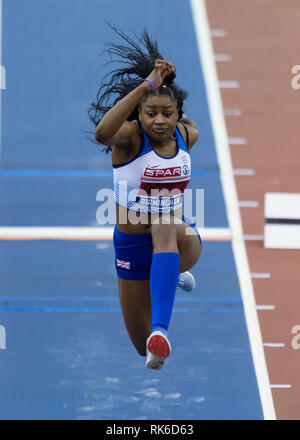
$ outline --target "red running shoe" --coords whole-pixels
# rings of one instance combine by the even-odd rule
[[[162,332],[158,331],[154,331],[150,336],[147,341],[147,352],[146,367],[150,369],[154,369],[161,370],[164,364],[166,358],[170,355],[171,351],[171,344],[167,338]]]

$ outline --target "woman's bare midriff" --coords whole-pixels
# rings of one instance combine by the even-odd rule
[[[151,226],[159,216],[159,223],[162,223],[161,215],[157,214],[153,214],[143,213],[138,214],[123,207],[116,205],[116,211],[117,227],[120,232],[131,234],[143,234],[151,232]],[[166,220],[163,222],[168,221],[168,216],[170,216],[170,223],[172,222],[174,215],[181,220],[182,216],[182,208],[176,209],[176,211],[163,216]],[[135,222],[140,221],[137,223]]]

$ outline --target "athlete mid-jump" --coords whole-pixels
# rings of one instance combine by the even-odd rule
[[[116,223],[114,231],[115,264],[118,280],[120,301],[125,324],[130,337],[139,354],[143,356],[147,355],[146,368],[161,369],[171,350],[168,331],[177,286],[189,291],[194,285],[194,277],[187,271],[195,265],[201,255],[202,243],[196,227],[191,226],[182,215],[182,196],[190,180],[191,170],[190,150],[199,137],[196,124],[183,114],[183,102],[187,94],[174,83],[175,69],[172,63],[163,59],[156,42],[151,39],[148,32],[144,30],[138,43],[120,31],[113,28],[126,42],[125,46],[112,44],[107,52],[123,61],[123,67],[112,71],[109,81],[101,86],[97,96],[97,102],[92,103],[89,114],[96,127],[95,136],[97,142],[106,146],[106,152],[111,151],[116,205]]]

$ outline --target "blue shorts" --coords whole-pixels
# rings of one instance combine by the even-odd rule
[[[115,225],[113,236],[113,241],[115,252],[115,266],[118,277],[127,280],[149,280],[151,268],[153,251],[152,237],[151,233],[139,234],[131,234],[120,232]],[[202,240],[195,225],[183,218],[183,220],[193,228],[197,234],[202,246]]]

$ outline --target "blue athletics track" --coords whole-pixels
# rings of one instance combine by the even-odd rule
[[[209,45],[205,49],[205,28],[197,29],[200,20],[205,20],[202,3],[174,0],[132,0],[128,3],[121,0],[2,0],[1,5],[1,138],[0,185],[0,419],[87,419],[94,420],[169,419],[212,420],[265,418],[263,381],[259,377],[259,361],[256,366],[255,351],[246,318],[247,312],[233,248],[234,235],[228,218],[232,206],[226,206],[213,124],[203,63],[210,50]],[[86,112],[109,66],[103,66],[108,59],[103,53],[105,43],[120,41],[107,25],[106,20],[128,33],[139,32],[146,26],[159,43],[162,55],[176,65],[178,83],[190,93],[184,111],[199,127],[200,137],[192,152],[192,177],[190,188],[204,188],[204,206],[203,253],[193,272],[198,286],[191,293],[177,292],[169,333],[173,350],[162,371],[153,371],[145,369],[145,360],[135,352],[125,329],[119,303],[110,225],[98,225],[96,214],[100,204],[96,194],[103,188],[112,189],[111,157],[90,140],[92,128]]]

